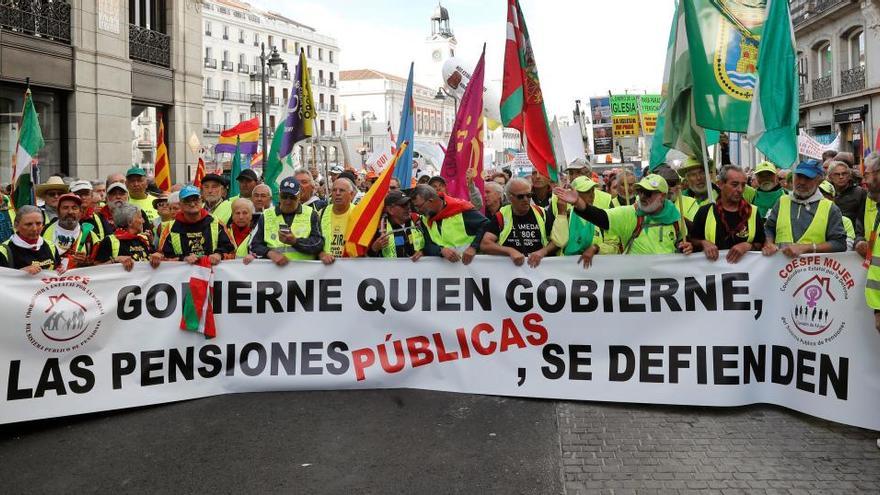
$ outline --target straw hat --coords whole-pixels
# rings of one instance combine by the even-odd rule
[[[35,192],[37,196],[43,196],[47,192],[51,190],[58,190],[66,193],[69,189],[67,184],[63,180],[63,179],[57,176],[52,176],[44,183],[36,185]]]

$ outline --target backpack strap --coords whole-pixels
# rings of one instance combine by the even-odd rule
[[[621,247],[620,254],[628,254],[633,244],[635,239],[641,234],[644,226],[644,216],[638,216],[636,226],[625,247]]]

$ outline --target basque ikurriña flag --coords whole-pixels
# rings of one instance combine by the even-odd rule
[[[204,256],[196,263],[192,265],[192,271],[189,281],[189,291],[185,294],[182,309],[182,315],[179,329],[204,334],[206,338],[216,338],[216,329],[212,304],[214,271],[208,257]]]

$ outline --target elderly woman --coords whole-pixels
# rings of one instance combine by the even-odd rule
[[[60,265],[60,261],[57,251],[52,243],[46,242],[41,235],[43,227],[43,211],[35,206],[25,205],[17,210],[13,224],[15,232],[10,239],[0,244],[0,266],[8,268],[21,270],[34,276],[44,270],[56,270]]]
[[[125,270],[129,271],[133,268],[134,262],[150,261],[154,269],[161,262],[157,259],[151,259],[150,255],[152,250],[150,241],[144,234],[144,219],[140,208],[131,204],[125,204],[115,209],[113,213],[113,219],[116,229],[113,234],[103,239],[95,250],[94,258],[98,264],[111,263],[120,263]]]
[[[236,248],[234,254],[234,258],[246,258],[250,252],[249,248],[251,239],[252,229],[252,221],[255,211],[255,207],[251,199],[239,198],[232,203],[232,215],[227,225],[230,239],[232,240]]]

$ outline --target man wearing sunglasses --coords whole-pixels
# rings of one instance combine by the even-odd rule
[[[690,254],[693,250],[692,245],[683,239],[683,230],[680,225],[682,217],[679,211],[667,197],[669,189],[664,178],[654,173],[645,177],[635,185],[637,200],[636,205],[616,207],[606,211],[587,204],[575,191],[557,187],[554,192],[559,196],[560,200],[572,205],[574,212],[601,229],[606,230],[620,239],[621,247],[621,254],[669,254],[679,252]]]
[[[282,180],[279,186],[279,206],[265,210],[256,228],[256,233],[251,244],[251,252],[261,258],[271,259],[277,266],[284,266],[291,260],[316,260],[324,245],[324,239],[321,233],[318,212],[309,206],[301,205],[299,197],[301,186],[294,176]]]
[[[418,218],[411,213],[410,198],[397,189],[389,192],[384,201],[384,215],[381,221],[379,230],[370,245],[368,255],[372,257],[382,257],[390,259],[408,258],[415,262],[422,257],[425,244],[425,236]]]
[[[489,223],[488,219],[475,209],[471,203],[454,197],[439,194],[428,184],[420,184],[415,187],[410,195],[412,208],[422,216],[422,222],[427,232],[424,253],[429,256],[441,256],[452,263],[460,261],[467,266],[475,255]]]
[[[486,254],[509,256],[516,266],[520,266],[528,259],[529,266],[533,268],[538,266],[544,257],[556,251],[559,247],[548,238],[552,227],[546,220],[547,215],[544,209],[532,203],[532,183],[522,178],[513,178],[507,184],[505,192],[511,204],[502,207],[490,220],[489,228],[480,245],[481,251]]]

